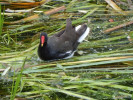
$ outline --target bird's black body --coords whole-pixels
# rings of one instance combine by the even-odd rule
[[[49,37],[48,38],[46,33],[41,33],[40,38],[40,43],[38,49],[38,53],[39,57],[43,60],[53,60],[58,59],[69,58],[69,56],[73,55],[78,46],[79,43],[78,40],[83,34],[86,30],[87,29],[87,25],[85,24],[83,24],[76,32],[75,27],[72,26],[71,21],[70,19],[67,19],[67,24],[65,29],[60,32]],[[44,36],[45,37],[45,41],[42,47],[41,42],[41,36]]]

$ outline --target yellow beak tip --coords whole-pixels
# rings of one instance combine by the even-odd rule
[[[43,44],[41,44],[41,47],[43,47]]]

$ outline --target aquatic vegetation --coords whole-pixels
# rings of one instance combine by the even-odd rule
[[[58,99],[65,100],[73,100],[82,99],[91,100],[96,99],[100,100],[107,99],[132,99],[133,97],[133,56],[133,35],[132,23],[133,17],[132,8],[126,0],[121,0],[121,2],[113,2],[113,5],[109,4],[106,0],[96,0],[98,1],[90,0],[52,0],[41,6],[35,9],[29,15],[29,12],[20,12],[22,13],[15,12],[14,14],[10,13],[4,13],[4,25],[0,40],[0,71],[1,79],[0,85],[3,87],[0,87],[0,91],[5,91],[0,94],[3,99],[13,98],[17,98],[36,99],[36,98],[50,100]],[[82,42],[77,50],[82,52],[77,52],[73,58],[64,60],[52,61],[42,61],[38,60],[37,52],[37,48],[39,43],[39,36],[42,31],[46,32],[49,36],[59,31],[65,27],[65,22],[66,18],[71,18],[74,26],[85,23],[91,28],[91,34],[86,39],[83,43]],[[22,64],[24,68],[22,72],[21,68]],[[6,84],[10,84],[8,88]],[[27,58],[24,62],[25,56]],[[16,90],[14,92],[10,90]],[[4,71],[6,73],[3,75]]]
[[[4,19],[4,13],[5,12],[1,13],[1,4],[0,7],[0,35],[1,37],[3,25]]]

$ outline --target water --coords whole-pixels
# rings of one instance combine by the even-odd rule
[[[64,5],[67,7],[67,10],[61,11],[49,16],[42,16],[45,14],[41,14],[42,18],[32,21],[26,23],[23,21],[20,23],[12,24],[16,21],[38,13],[31,12],[23,14],[23,16],[10,17],[5,15],[5,22],[9,22],[13,23],[4,25],[3,32],[0,38],[0,70],[11,66],[11,68],[5,76],[0,78],[0,95],[2,99],[9,99],[11,93],[11,89],[13,81],[13,75],[16,74],[14,77],[16,80],[19,71],[20,71],[25,58],[27,57],[26,63],[23,72],[20,84],[20,86],[17,90],[17,97],[36,99],[43,100],[43,99],[50,100],[58,99],[65,100],[75,100],[79,99],[92,98],[101,100],[106,99],[131,99],[132,97],[133,72],[132,68],[133,64],[131,60],[133,55],[132,43],[133,39],[132,34],[133,30],[132,25],[127,26],[122,28],[108,33],[103,32],[108,29],[127,22],[133,17],[132,13],[129,15],[123,15],[116,11],[110,6],[107,6],[107,3],[103,0],[98,1],[86,0],[85,1],[75,0],[73,2],[60,0],[53,1],[51,1],[41,8],[35,9],[37,11],[48,11],[51,9]],[[38,60],[37,50],[39,42],[39,36],[42,31],[47,33],[51,35],[51,34],[55,33],[64,28],[66,18],[68,18],[71,17],[74,25],[76,26],[80,24],[85,23],[91,28],[91,34],[87,37],[85,41],[79,45],[77,52],[72,58],[63,60],[51,61],[42,61]],[[78,11],[80,10],[86,11],[91,12],[98,6],[98,9],[92,13],[87,15],[84,13]],[[130,11],[126,5],[122,4],[123,5],[117,5],[125,11],[127,10]],[[60,67],[56,65],[59,63]],[[111,18],[114,21],[110,21]],[[124,1],[126,4],[128,2]],[[3,73],[1,71],[0,75]]]

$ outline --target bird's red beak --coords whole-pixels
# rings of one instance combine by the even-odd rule
[[[43,47],[45,40],[45,36],[41,36],[41,47]]]

